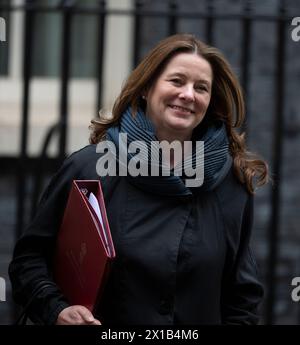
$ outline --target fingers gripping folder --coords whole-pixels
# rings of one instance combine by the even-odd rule
[[[82,305],[88,308],[91,312],[95,312],[108,276],[111,264],[115,256],[115,252],[108,221],[100,181],[96,180],[73,180],[72,186],[64,213],[63,220],[58,235],[55,255],[54,258],[54,279],[70,304],[75,305]]]

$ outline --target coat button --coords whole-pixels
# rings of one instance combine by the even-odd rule
[[[172,300],[168,298],[164,298],[160,300],[159,313],[163,315],[170,314],[172,310],[173,306]]]

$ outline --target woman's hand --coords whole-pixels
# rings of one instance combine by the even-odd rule
[[[66,308],[62,310],[58,316],[56,323],[56,325],[101,325],[100,321],[94,318],[93,314],[85,307],[80,305],[75,305]]]

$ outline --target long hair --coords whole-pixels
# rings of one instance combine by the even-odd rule
[[[247,190],[252,194],[256,186],[260,186],[268,182],[268,167],[265,161],[260,158],[256,155],[246,150],[245,135],[238,133],[238,129],[243,125],[245,113],[245,105],[241,87],[229,64],[222,54],[218,49],[207,45],[200,41],[192,35],[188,34],[176,34],[165,39],[158,43],[145,57],[133,71],[128,78],[113,106],[111,118],[100,117],[91,121],[90,130],[91,128],[90,143],[97,143],[104,139],[106,131],[110,127],[118,124],[124,112],[129,105],[136,113],[139,106],[146,107],[142,97],[153,84],[164,69],[167,63],[178,53],[188,53],[197,54],[209,62],[213,72],[213,76],[211,100],[203,121],[198,126],[204,126],[217,121],[223,121],[225,124],[229,141],[229,146],[233,161],[234,171],[239,180],[246,185]]]

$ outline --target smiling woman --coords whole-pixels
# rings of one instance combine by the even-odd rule
[[[145,98],[148,104],[146,114],[153,123],[156,129],[156,134],[159,140],[166,140],[170,142],[177,140],[185,141],[191,139],[194,128],[198,126],[204,117],[210,101],[211,96],[212,74],[212,70],[210,64],[204,59],[195,53],[177,53],[170,61],[155,82],[146,93]]]
[[[256,264],[251,251],[250,242],[253,220],[253,196],[255,187],[267,182],[267,164],[247,151],[243,135],[237,132],[244,120],[244,101],[239,83],[227,61],[218,50],[205,44],[192,35],[180,34],[165,38],[155,46],[130,75],[114,105],[112,118],[101,117],[92,121],[90,145],[68,157],[46,190],[35,218],[16,245],[9,272],[16,301],[24,305],[34,294],[36,286],[42,281],[51,286],[38,294],[28,312],[33,322],[51,324],[124,324],[162,325],[199,324],[256,324],[259,319],[259,308],[263,295],[263,289],[258,277]],[[116,255],[101,302],[95,315],[82,306],[70,305],[52,280],[52,260],[57,234],[73,179],[80,180],[100,178]],[[155,157],[158,175],[123,173],[123,164],[130,167],[132,160],[143,151],[150,152],[154,141],[159,146],[163,141],[171,145],[175,142],[182,148],[180,157],[173,157],[173,168],[168,175],[164,175],[163,156],[159,151]],[[96,148],[107,142],[114,144],[117,163],[114,176],[97,176],[97,164],[103,155]],[[197,169],[204,164],[203,183],[191,185],[186,183],[192,176],[185,174],[186,168]],[[142,162],[151,171],[153,160],[151,155]],[[203,162],[197,159],[198,143],[203,143],[201,151]],[[184,151],[187,142],[191,142],[191,152],[186,158]],[[182,163],[183,173],[178,175],[176,159]],[[126,137],[125,144],[119,144],[122,136]]]
[[[233,169],[240,182],[245,184],[248,191],[253,194],[255,188],[254,180],[259,187],[268,181],[267,164],[258,157],[247,150],[245,144],[245,134],[239,134],[237,129],[243,125],[245,114],[245,106],[242,91],[239,83],[228,62],[219,50],[214,47],[209,46],[197,39],[193,35],[183,34],[177,34],[169,37],[161,42],[149,52],[137,67],[130,75],[114,105],[111,119],[103,118],[92,120],[90,143],[97,143],[106,138],[110,138],[112,130],[107,130],[118,124],[122,124],[121,120],[129,104],[131,108],[133,117],[138,110],[144,112],[154,125],[156,137],[160,140],[168,140],[168,138],[188,140],[190,134],[199,139],[209,127],[211,130],[222,125],[226,131],[230,154],[233,160]],[[202,125],[195,125],[197,116],[184,116],[184,112],[173,109],[173,117],[169,116],[164,117],[161,112],[164,105],[170,109],[179,105],[183,108],[183,103],[185,107],[201,116]],[[170,127],[166,119],[187,127],[183,130],[179,128]],[[171,90],[176,90],[175,94],[163,96]],[[161,87],[162,91],[154,92],[157,87]],[[176,132],[175,138],[171,134],[172,130]]]

